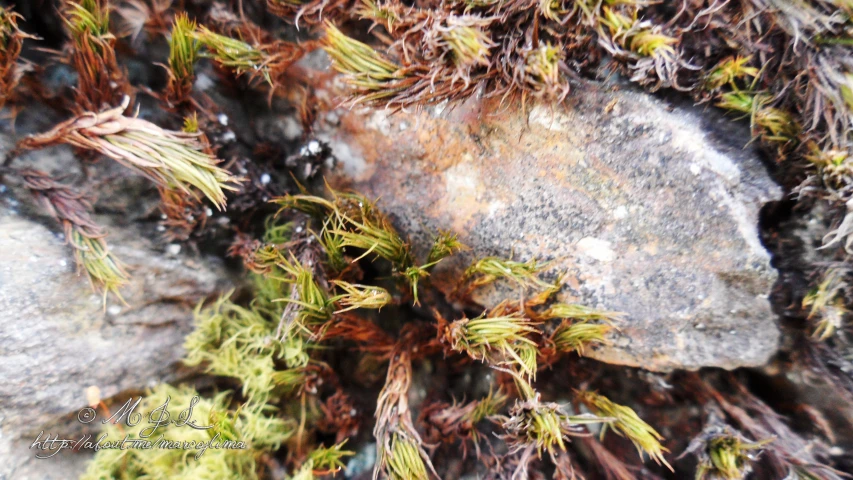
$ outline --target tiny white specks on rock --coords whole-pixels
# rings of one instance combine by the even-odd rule
[[[117,305],[112,305],[107,308],[107,313],[110,315],[115,316],[121,313],[121,307]]]
[[[215,82],[208,76],[204,74],[200,74],[197,78],[195,83],[194,88],[200,91],[205,91],[214,86]]]
[[[391,132],[391,122],[388,113],[383,110],[373,111],[373,113],[366,119],[365,126],[368,128],[378,131],[384,135],[389,135]]]
[[[223,113],[220,113],[217,118],[217,119],[221,125],[226,126],[228,125],[229,119],[227,115]]]
[[[59,265],[63,267],[67,266],[67,261],[63,259],[59,261]]]
[[[270,175],[266,173],[265,173],[261,175],[260,180],[260,181],[262,185],[266,185],[270,183],[271,179]]]
[[[616,253],[611,248],[610,242],[592,237],[585,237],[578,242],[577,247],[581,253],[589,257],[602,262],[608,262],[613,261],[616,257]]]
[[[699,165],[695,164],[691,164],[689,167],[690,172],[694,174],[694,175],[698,175],[700,174],[702,169],[701,168]]]
[[[659,155],[652,152],[648,155],[646,159],[647,163],[648,163],[653,166],[659,166],[661,165],[661,161]]]
[[[434,116],[438,116],[442,114],[446,108],[449,103],[449,101],[448,100],[444,100],[433,107],[433,112],[432,112]]]
[[[308,152],[312,155],[316,155],[320,153],[321,151],[320,143],[319,142],[315,140],[311,140],[307,145]]]
[[[295,119],[291,117],[285,117],[282,121],[281,128],[285,139],[293,141],[298,139],[302,136],[303,132],[302,127],[299,122]]]
[[[489,204],[488,208],[488,212],[489,216],[494,216],[498,212],[506,208],[506,204],[501,201],[494,201]],[[519,232],[519,237],[523,236],[523,232]]]
[[[225,142],[232,142],[236,140],[236,134],[232,131],[229,130],[222,135],[222,141]]]
[[[175,256],[179,254],[181,251],[181,245],[176,243],[171,243],[173,244],[169,244],[166,248],[166,253],[171,256]]]
[[[613,214],[614,218],[622,220],[628,216],[628,211],[627,207],[623,206],[619,206],[614,210]]]

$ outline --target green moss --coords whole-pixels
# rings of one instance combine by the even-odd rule
[[[173,416],[192,408],[191,420],[201,427],[212,426],[209,430],[171,424],[162,426],[152,433],[149,423],[143,421],[134,426],[108,424],[102,434],[106,435],[104,441],[120,441],[126,437],[132,440],[150,439],[154,446],[149,449],[99,449],[81,480],[126,480],[148,478],[174,479],[181,478],[233,478],[258,479],[261,468],[258,462],[262,455],[279,448],[293,433],[295,425],[276,416],[273,408],[258,404],[245,406],[236,410],[230,409],[231,400],[228,391],[206,399],[190,387],[176,387],[160,385],[148,393],[138,407],[138,412],[155,412],[164,405]],[[191,442],[195,445],[207,445],[200,448],[177,449],[158,447],[161,438],[171,442]],[[210,445],[222,445],[230,440],[234,448],[215,448]],[[235,442],[244,442],[242,448]]]

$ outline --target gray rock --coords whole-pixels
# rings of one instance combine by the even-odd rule
[[[76,420],[77,411],[87,406],[86,388],[98,386],[102,399],[138,394],[157,383],[176,379],[180,374],[179,365],[184,335],[190,330],[193,306],[200,300],[228,288],[227,275],[219,261],[203,261],[178,254],[167,258],[154,244],[132,226],[120,226],[109,217],[97,218],[109,231],[108,243],[127,265],[133,281],[121,291],[128,305],[111,298],[104,307],[101,296],[92,291],[84,275],[77,275],[73,251],[63,240],[60,227],[48,218],[23,215],[17,211],[29,211],[26,193],[16,189],[0,196],[0,312],[3,324],[0,336],[0,479],[66,479],[78,477],[92,452],[72,453],[66,452],[49,459],[37,460],[30,446],[41,431],[65,438],[78,438],[87,427],[97,432],[97,424],[83,425]],[[71,171],[69,150],[60,150],[55,156],[45,152],[36,164],[52,170]]]
[[[392,112],[368,109],[338,110],[335,123],[323,123],[327,115],[319,115],[318,137],[330,143],[340,163],[331,180],[337,186],[349,187],[380,200],[380,207],[391,215],[399,229],[422,251],[438,229],[451,229],[474,250],[462,261],[447,261],[431,278],[438,287],[449,293],[472,256],[497,255],[523,260],[533,257],[553,261],[554,270],[568,272],[560,300],[625,312],[628,316],[609,346],[586,353],[603,361],[661,371],[715,366],[729,369],[764,364],[777,349],[779,333],[767,297],[777,275],[758,237],[758,215],[763,203],[779,199],[780,193],[753,150],[743,148],[748,141],[748,128],[690,107],[674,107],[643,93],[587,85],[574,90],[565,109],[472,100],[454,109],[433,108],[420,112]],[[488,289],[476,293],[475,300],[487,308],[502,299],[508,292]]]

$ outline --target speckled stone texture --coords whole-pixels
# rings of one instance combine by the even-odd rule
[[[421,251],[427,248],[433,231],[449,228],[474,250],[460,259],[442,264],[431,280],[449,293],[472,256],[497,255],[523,260],[533,257],[552,261],[552,270],[567,272],[560,300],[625,312],[626,319],[607,347],[588,350],[587,355],[603,361],[661,371],[715,366],[729,369],[764,364],[777,349],[780,335],[767,296],[777,276],[758,234],[759,211],[765,203],[779,199],[781,193],[748,143],[748,127],[693,106],[676,106],[626,88],[577,87],[564,108],[471,100],[453,109],[433,108],[418,112],[392,112],[363,108],[333,110],[321,116],[317,126],[318,137],[329,142],[339,161],[331,182],[377,198],[404,235]],[[490,307],[514,292],[491,287],[476,293],[476,301]]]

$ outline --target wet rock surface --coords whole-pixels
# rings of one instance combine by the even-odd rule
[[[749,142],[748,131],[730,120],[689,106],[675,106],[634,91],[587,86],[574,90],[565,109],[472,101],[456,108],[394,113],[361,108],[331,110],[319,119],[318,138],[329,142],[339,162],[331,182],[380,199],[380,206],[417,248],[426,248],[437,229],[451,229],[474,250],[463,259],[442,264],[431,279],[440,288],[449,293],[472,256],[498,255],[524,261],[533,257],[552,261],[552,270],[567,273],[560,300],[625,312],[627,317],[609,346],[586,352],[601,361],[663,371],[713,366],[727,369],[764,364],[778,348],[779,332],[767,296],[777,276],[758,234],[759,209],[782,195],[753,150],[743,147]],[[508,292],[488,288],[477,293],[474,300],[487,307],[498,303]]]
[[[98,215],[97,220],[109,233],[108,241],[115,254],[125,262],[132,277],[131,283],[121,290],[127,305],[112,297],[103,305],[101,296],[92,291],[84,275],[77,275],[73,250],[63,242],[60,226],[31,207],[25,191],[14,188],[0,194],[0,311],[3,327],[0,331],[0,438],[0,479],[74,479],[82,472],[91,452],[71,453],[65,451],[50,459],[38,460],[30,447],[41,431],[65,438],[78,438],[85,426],[76,420],[77,411],[87,406],[86,388],[96,385],[104,399],[138,394],[160,382],[179,379],[184,335],[191,329],[192,309],[198,301],[229,288],[228,276],[219,260],[194,258],[172,250],[168,254],[145,234],[127,223],[127,215]],[[28,163],[57,174],[75,171],[72,153],[67,149],[36,154]],[[118,205],[124,202],[139,203],[131,187],[106,199],[108,205]],[[87,426],[96,433],[100,421]]]

